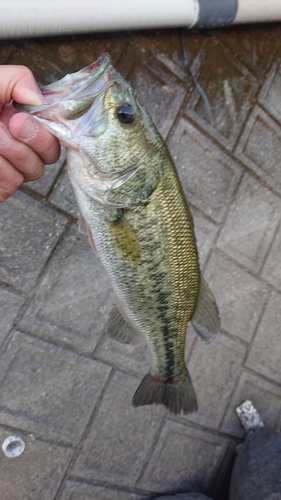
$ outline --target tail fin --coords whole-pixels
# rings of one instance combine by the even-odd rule
[[[167,382],[161,377],[153,375],[149,373],[144,377],[137,390],[133,398],[133,405],[137,407],[140,406],[154,404],[164,404],[172,413],[179,414],[182,410],[184,414],[186,414],[194,412],[198,410],[197,400],[188,371],[184,377],[176,377],[171,381]]]

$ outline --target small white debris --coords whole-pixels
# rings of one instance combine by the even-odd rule
[[[14,458],[20,456],[23,452],[25,448],[25,443],[21,437],[15,436],[9,436],[9,437],[5,439],[2,445],[2,449],[4,454],[7,458]]]
[[[246,431],[264,427],[264,424],[260,416],[250,400],[246,400],[237,407],[236,408],[236,413],[239,419],[241,424],[244,428]]]

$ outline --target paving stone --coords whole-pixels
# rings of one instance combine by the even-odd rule
[[[245,353],[245,348],[241,343],[230,338],[220,333],[208,346],[199,339],[197,340],[187,365],[190,372],[194,387],[197,396],[199,409],[196,413],[180,417],[205,426],[211,428],[217,428],[228,404],[238,379],[242,363]]]
[[[77,203],[72,186],[69,179],[66,169],[65,169],[62,174],[55,187],[49,199],[50,202],[55,206],[60,208],[71,215],[77,218],[79,215],[79,209]]]
[[[20,333],[16,331],[0,361],[1,370],[0,407],[0,423],[20,428],[47,438],[75,445],[79,442],[110,372],[110,368],[99,362],[88,359],[66,350]]]
[[[247,123],[236,150],[236,156],[254,172],[260,177],[273,189],[281,194],[281,177],[280,166],[281,144],[281,132],[275,121],[268,116],[259,106],[256,106],[253,111]]]
[[[280,263],[281,241],[281,229],[280,224],[276,234],[276,235],[265,262],[262,272],[262,277],[267,281],[276,287],[281,290],[281,268]]]
[[[236,58],[239,58],[248,69],[260,80],[264,77],[275,55],[276,49],[280,42],[280,26],[272,24],[269,30],[266,26],[246,25],[248,26],[241,26],[229,27],[225,29],[217,31],[216,36],[226,45],[231,49]]]
[[[261,322],[259,326],[247,359],[246,365],[261,374],[279,383],[280,383],[281,371],[281,353],[279,348],[276,347],[280,345],[281,302],[281,294],[274,292],[272,292],[264,312]]]
[[[281,402],[281,389],[280,385],[273,384],[259,376],[244,370],[243,369],[241,376],[234,393],[231,402],[223,419],[221,426],[222,431],[237,437],[241,437],[245,435],[245,432],[241,425],[235,412],[235,408],[245,400],[250,399],[255,407],[258,411],[265,425],[270,428],[281,430],[281,416],[280,412]]]
[[[154,57],[163,65],[173,73],[181,80],[187,84],[191,82],[187,72],[183,57],[179,32],[176,30],[169,30],[168,32],[150,30],[145,32],[139,32],[137,36],[130,38],[130,42],[117,64],[119,71],[126,72],[126,68],[132,64],[132,59],[140,58],[147,61],[147,65],[152,65]],[[189,66],[193,68],[195,63],[198,64],[197,60],[203,58],[206,53],[206,49],[209,39],[186,31],[181,33],[182,38],[186,49]]]
[[[138,486],[148,490],[162,493],[171,491],[176,492],[187,491],[196,491],[205,493],[212,483],[217,473],[226,451],[228,444],[227,439],[215,435],[203,430],[176,422],[167,420],[158,441],[148,466],[144,473],[143,478],[139,481]]]
[[[228,214],[227,218],[217,243],[218,248],[233,258],[253,271],[259,272],[272,240],[280,218],[280,211],[281,207],[280,200],[254,179],[245,175]]]
[[[24,302],[24,298],[21,296],[8,290],[3,287],[0,287],[0,316],[1,320],[0,329],[0,346],[4,341],[7,334],[11,328],[19,310]]]
[[[160,406],[149,406],[138,408],[133,407],[131,401],[139,381],[135,378],[120,372],[116,372],[113,377],[105,393],[100,407],[84,445],[70,475],[86,479],[105,481],[110,484],[117,484],[133,488],[141,470],[159,427],[165,409]]]
[[[58,496],[58,500],[145,500],[149,498],[145,495],[141,495],[119,489],[112,489],[108,487],[97,485],[90,485],[86,483],[74,481],[75,480],[67,480],[62,490],[62,494]]]
[[[205,277],[215,297],[220,312],[221,320],[221,325],[223,329],[247,342],[251,340],[252,336],[261,314],[266,299],[268,295],[268,286],[263,282],[257,279],[249,273],[225,257],[214,252],[212,255],[205,273]]]
[[[61,153],[60,157],[57,162],[45,166],[44,173],[38,180],[24,184],[34,191],[43,195],[46,196],[54,182],[58,173],[62,167],[65,161],[66,157],[66,148],[63,146],[61,146]]]
[[[188,102],[185,110],[186,114],[194,119],[218,140],[229,148],[233,147],[240,131],[242,125],[246,118],[251,105],[251,101],[258,89],[257,83],[250,72],[239,61],[223,44],[217,42],[213,44],[212,48],[204,59],[200,68],[197,78],[207,97],[211,108],[214,122],[212,126],[207,107],[197,89],[194,89],[192,96]]]
[[[185,119],[180,119],[168,144],[182,183],[187,199],[197,208],[216,221],[220,222],[233,193],[241,172],[240,167],[221,151],[210,141],[197,130]]]
[[[216,234],[218,230],[218,226],[217,226],[204,217],[198,210],[191,208],[194,224],[195,234],[197,243],[197,247],[199,255],[199,259],[201,268],[201,270],[204,265],[215,238]]]
[[[153,56],[147,59],[142,52],[142,46],[137,52],[133,46],[134,50],[130,49],[124,53],[123,58],[124,62],[119,62],[118,68],[122,74],[131,84],[141,102],[151,117],[158,130],[164,139],[166,138],[186,95],[186,88],[179,79],[164,66]]]
[[[41,203],[18,191],[1,206],[0,233],[0,279],[10,284],[27,292],[33,287],[39,274],[63,231],[67,222],[66,218]]]
[[[63,342],[81,351],[88,352],[93,352],[97,342],[103,332],[111,306],[112,297],[110,284],[106,274],[98,258],[94,255],[87,238],[82,235],[78,237],[76,224],[66,235],[51,259],[47,270],[34,298],[20,323],[20,327],[30,331],[37,335],[46,337],[52,340]]]
[[[271,69],[265,81],[259,96],[259,101],[280,124],[281,118],[281,110],[280,95],[281,73],[281,65],[280,56],[274,60]]]
[[[11,435],[16,435],[22,437],[26,446],[23,454],[16,458],[6,458],[1,449],[0,458],[0,471],[1,469],[0,482],[1,500],[17,500],[21,499],[36,500],[49,500],[53,499],[59,487],[71,458],[74,450],[69,447],[61,446],[43,441],[32,435],[25,434],[20,430],[14,429],[10,432],[0,427],[0,442],[2,443],[5,439]]]
[[[187,90],[189,90],[192,82],[186,68],[182,51],[180,35],[182,39],[185,47],[189,67],[193,73],[196,73],[198,67],[206,54],[209,45],[211,41],[208,37],[203,37],[199,34],[191,33],[187,31],[178,32],[170,31],[168,38],[166,33],[160,31],[155,34],[151,31],[146,38],[146,44],[144,40],[137,37],[137,43],[143,53],[144,46],[146,51],[146,57],[149,58],[149,54],[153,54],[159,62],[164,65],[181,80],[184,82]]]

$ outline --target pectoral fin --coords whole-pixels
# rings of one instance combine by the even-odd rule
[[[113,240],[113,243],[118,253],[121,254],[124,259],[131,262],[135,262],[139,260],[140,256],[140,249],[139,242],[135,233],[131,225],[124,215],[121,218],[115,221],[109,221],[110,229],[111,236]]]
[[[201,275],[199,294],[197,303],[195,311],[191,319],[192,326],[196,332],[206,344],[212,341],[217,335],[219,331],[220,325],[220,321],[218,309],[213,295],[209,287]]]
[[[133,329],[125,320],[119,310],[115,305],[110,313],[106,327],[106,331],[111,338],[122,343],[132,343],[135,338],[136,338],[137,334]]]

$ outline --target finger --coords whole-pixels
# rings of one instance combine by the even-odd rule
[[[30,181],[38,179],[43,173],[44,165],[40,157],[27,145],[20,142],[16,140],[10,135],[8,130],[0,123],[0,156],[4,157],[11,165],[23,175],[25,181]]]
[[[4,201],[13,194],[24,181],[24,176],[17,170],[4,158],[0,156],[0,202]]]
[[[50,164],[55,162],[58,160],[60,153],[60,146],[58,140],[39,123],[38,121],[24,113],[17,113],[12,116],[9,125],[9,129],[13,137],[18,140],[23,142],[27,145],[40,157],[44,164]]]
[[[19,65],[6,65],[1,67],[0,94],[0,103],[7,103],[14,99],[20,103],[36,105],[42,104],[44,101],[41,94],[34,77],[31,71],[27,67]]]
[[[1,108],[2,108],[0,112],[0,120],[7,128],[11,118],[14,114],[18,113],[12,104],[10,103],[11,104],[2,105]]]

